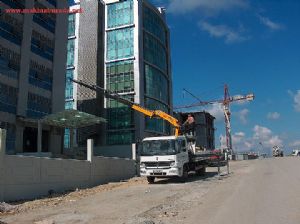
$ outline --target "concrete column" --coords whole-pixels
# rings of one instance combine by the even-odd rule
[[[88,139],[87,142],[87,161],[92,162],[94,154],[94,140],[92,139]]]
[[[0,201],[1,203],[4,199],[4,167],[4,161],[6,146],[6,130],[2,129],[0,129]]]
[[[41,120],[38,120],[38,129],[37,144],[37,152],[40,153],[42,152],[42,125]]]
[[[132,145],[132,160],[136,160],[137,159],[136,150],[136,145],[134,142]]]

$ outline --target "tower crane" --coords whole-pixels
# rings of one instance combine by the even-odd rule
[[[175,110],[181,109],[194,108],[192,107],[204,106],[212,104],[222,104],[223,108],[225,121],[226,139],[226,146],[228,150],[232,153],[233,152],[232,147],[231,128],[231,124],[230,122],[231,120],[230,103],[238,101],[250,101],[254,100],[254,94],[252,93],[245,95],[230,96],[229,93],[229,89],[227,84],[225,84],[224,87],[224,98],[222,99],[207,101],[202,101],[197,97],[185,89],[183,90],[185,91],[198,100],[199,102],[193,104],[182,106],[174,107]]]

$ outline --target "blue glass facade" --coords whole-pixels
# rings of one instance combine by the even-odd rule
[[[113,60],[125,58],[132,57],[134,52],[133,53],[134,48],[133,44],[133,28],[122,28],[124,29],[119,29],[107,32],[107,60]]]
[[[0,111],[9,113],[14,114],[16,114],[17,101],[18,89],[15,88],[4,84],[0,82]]]
[[[27,111],[27,117],[34,118],[36,119],[41,118],[51,113],[51,99],[46,98],[42,96],[28,92]]]
[[[168,113],[170,112],[169,107],[169,87],[170,83],[169,79],[168,62],[168,47],[167,28],[164,22],[160,16],[154,10],[150,8],[145,4],[143,7],[143,24],[144,32],[143,30],[144,50],[144,66],[145,84],[144,82],[145,90],[145,106],[150,109],[157,110],[161,110]],[[153,119],[145,118],[145,122],[146,130],[155,132],[164,133],[169,133],[170,129],[169,125],[167,122],[160,119]]]
[[[125,97],[133,101],[133,95],[131,95],[134,91],[134,71],[133,60],[127,58],[133,58],[134,54],[134,28],[133,24],[134,18],[133,6],[134,2],[133,0],[128,0],[107,5],[107,40],[106,47],[107,51],[106,58],[107,61],[114,61],[106,64],[106,88],[114,92],[123,93]],[[134,127],[134,112],[126,106],[113,100],[107,100],[107,117],[108,121],[107,144],[111,145],[120,144],[130,144],[135,140]],[[123,61],[115,61],[120,59]]]
[[[74,71],[72,70],[67,70],[66,77],[66,84],[65,95],[65,99],[68,100],[73,99],[73,82],[69,80],[72,79],[73,79],[74,73],[73,75]]]
[[[0,2],[2,2],[11,7],[11,8],[20,9],[24,9],[25,5],[25,0],[16,0],[18,1],[14,0],[0,0]]]
[[[47,68],[44,66],[34,61],[30,61],[30,66],[28,79],[30,84],[43,89],[51,91],[52,89],[52,77],[53,73],[52,69]]]
[[[68,40],[67,49],[66,76],[65,97],[65,109],[74,109],[74,101],[73,90],[74,86],[72,81],[69,80],[74,78],[74,72],[75,66],[74,62],[75,56],[75,42],[76,18],[76,14],[69,14],[68,19]],[[65,129],[64,136],[64,148],[70,148],[70,131],[69,129]]]
[[[13,17],[8,14],[4,13],[0,13],[0,36],[5,39],[17,45],[21,45],[23,28],[23,23],[17,19]]]
[[[107,27],[110,28],[118,27],[126,25],[133,24],[134,15],[133,12],[133,0],[129,0],[125,1],[111,4],[110,3],[107,7]]]
[[[54,51],[54,41],[44,36],[33,30],[32,32],[31,45],[31,51],[36,54],[48,60],[53,61]]]
[[[56,17],[56,15],[55,14],[45,13],[37,13],[33,15],[33,21],[38,24],[42,27],[49,31],[53,33],[55,33]],[[43,9],[47,9],[47,7],[46,7],[37,1],[35,1],[35,8]]]

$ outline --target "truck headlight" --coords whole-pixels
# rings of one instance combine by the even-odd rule
[[[170,164],[171,168],[173,165],[174,167],[176,163],[174,162],[176,161],[172,161]]]
[[[145,163],[141,162],[140,164],[140,168],[145,168]]]

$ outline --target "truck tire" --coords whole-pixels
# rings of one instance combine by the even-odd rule
[[[202,176],[205,175],[206,171],[206,167],[202,167],[202,168],[197,170],[196,173],[198,176]]]
[[[147,176],[148,185],[149,184],[153,184],[155,180],[155,177],[151,176]]]
[[[183,171],[183,173],[180,179],[182,183],[185,183],[188,179],[188,170],[186,166],[184,166]]]

